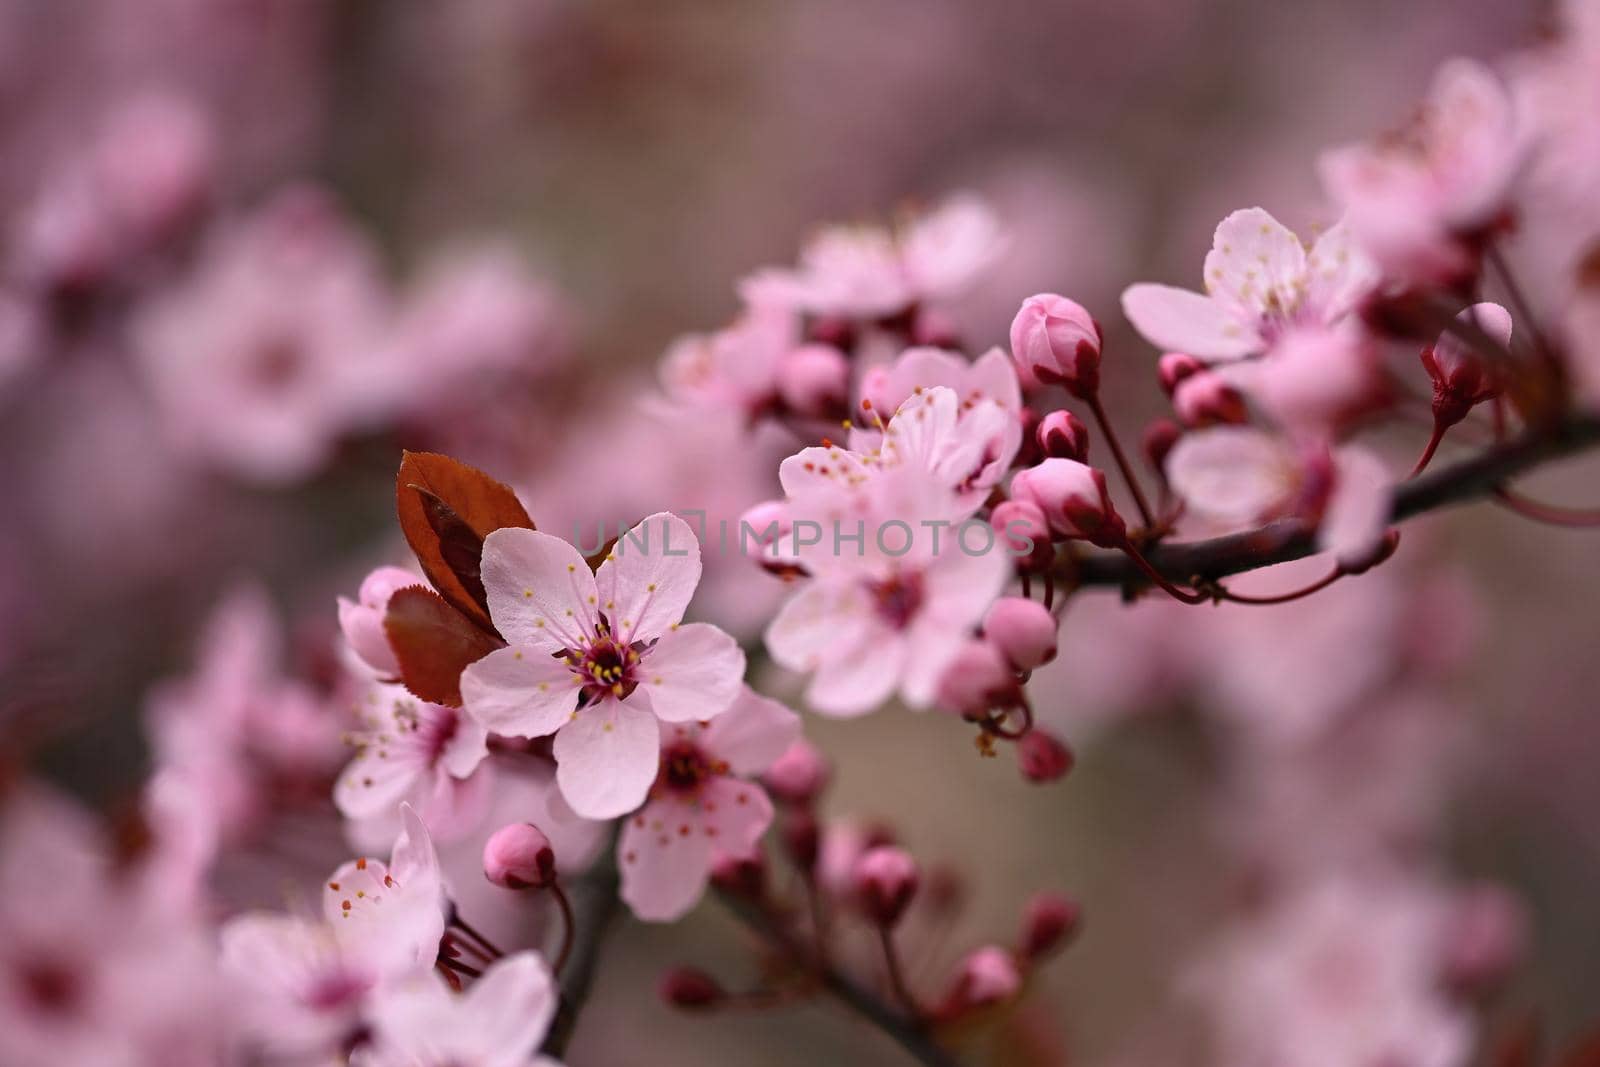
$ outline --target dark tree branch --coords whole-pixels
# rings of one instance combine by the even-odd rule
[[[541,1050],[545,1055],[560,1058],[571,1040],[581,1011],[590,993],[605,937],[619,910],[618,872],[614,862],[615,838],[613,834],[594,866],[577,881],[574,894],[578,899],[575,922],[571,929],[570,959],[561,977],[561,997],[560,1006]]]
[[[790,959],[804,962],[820,986],[856,1014],[893,1040],[913,1059],[926,1067],[958,1067],[958,1063],[933,1037],[924,1023],[910,1018],[891,1006],[832,965],[818,958],[780,922],[759,905],[724,892],[720,898],[747,927]]]
[[[1402,482],[1394,491],[1390,521],[1399,522],[1421,514],[1488,496],[1510,479],[1547,462],[1584,451],[1600,442],[1600,417],[1573,416],[1551,427],[1532,430],[1476,457]],[[1220,578],[1301,558],[1315,553],[1315,532],[1296,520],[1283,520],[1252,530],[1196,542],[1165,543],[1147,549],[1143,555],[1164,578],[1177,583]],[[1135,562],[1123,553],[1097,552],[1061,558],[1055,576],[1069,585],[1136,588],[1150,584]]]

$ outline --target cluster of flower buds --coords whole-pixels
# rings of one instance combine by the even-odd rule
[[[805,899],[791,899],[778,891],[788,880],[768,876],[766,856],[760,853],[719,864],[711,881],[739,915],[762,934],[771,954],[760,969],[766,980],[757,988],[736,990],[694,965],[675,966],[663,973],[658,989],[663,1001],[686,1012],[701,1012],[730,1007],[754,1008],[784,1003],[814,991],[817,977],[869,990],[878,986],[911,1028],[944,1026],[968,1019],[986,1008],[1016,999],[1030,973],[1071,941],[1081,924],[1078,904],[1059,893],[1039,892],[1026,905],[1012,946],[985,945],[960,956],[943,976],[943,989],[921,989],[925,976],[906,973],[900,954],[941,938],[943,930],[960,915],[965,894],[960,874],[949,867],[924,868],[888,826],[822,820],[816,807],[832,775],[825,757],[802,740],[769,768],[761,782],[780,807],[780,854],[798,873]],[[863,969],[854,955],[835,949],[852,926],[871,932],[881,947],[882,963]]]

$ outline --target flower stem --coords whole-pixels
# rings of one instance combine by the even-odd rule
[[[1572,509],[1549,504],[1528,498],[1502,485],[1493,491],[1493,498],[1498,504],[1519,515],[1545,524],[1576,528],[1600,526],[1600,508],[1590,509]]]
[[[1125,539],[1120,548],[1134,563],[1137,568],[1153,583],[1178,601],[1188,604],[1200,604],[1212,599],[1204,593],[1183,590],[1164,577],[1131,540]]]
[[[898,952],[894,942],[892,929],[886,925],[879,925],[878,932],[891,989],[895,996],[911,1018],[920,1019],[923,1013],[918,1003],[907,985]]]
[[[1120,442],[1097,394],[1091,394],[1086,400],[1092,414],[1106,439],[1118,467],[1132,495],[1145,527],[1149,528],[1155,525],[1154,513],[1148,503],[1134,469],[1123,449]]]
[[[550,886],[550,891],[557,903],[562,920],[563,932],[561,943],[553,968],[558,976],[562,973],[574,947],[576,926],[570,901],[565,891],[557,881],[553,881]]]

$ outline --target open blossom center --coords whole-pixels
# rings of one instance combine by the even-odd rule
[[[43,1014],[64,1015],[73,1009],[82,997],[82,983],[76,972],[66,965],[53,961],[39,961],[25,968],[21,976],[21,983],[29,1002]]]
[[[904,629],[916,614],[924,600],[923,582],[920,574],[913,572],[898,572],[887,578],[868,582],[878,615],[894,629]]]
[[[594,640],[581,650],[567,650],[563,655],[569,666],[578,677],[586,703],[593,703],[606,698],[626,699],[639,684],[638,672],[646,646],[642,641],[624,645],[611,636],[608,624],[602,619]]]
[[[713,776],[726,773],[726,765],[714,760],[703,750],[693,743],[684,741],[672,744],[663,750],[659,783],[666,790],[681,796],[691,796],[698,793],[702,785]]]

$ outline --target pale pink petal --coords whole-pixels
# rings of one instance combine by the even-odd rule
[[[538,737],[553,733],[566,722],[577,703],[579,685],[577,678],[563,660],[536,646],[514,646],[497,650],[469,665],[463,672],[460,682],[464,708],[471,717],[490,731],[511,736]]]
[[[966,629],[950,627],[930,619],[927,624],[918,626],[904,644],[906,651],[900,686],[901,694],[907,705],[919,709],[926,708],[934,702],[942,675],[967,641]]]
[[[340,628],[352,651],[366,664],[383,677],[392,678],[399,675],[399,664],[384,631],[382,614],[371,608],[340,596],[337,602]]]
[[[763,772],[800,736],[800,718],[788,707],[745,686],[728,710],[711,721],[699,740],[700,746],[711,755],[727,763],[732,772],[743,777],[752,777]]]
[[[639,677],[635,700],[643,698],[644,705],[665,722],[706,721],[725,711],[739,694],[745,668],[745,655],[731,636],[714,626],[704,623],[691,623],[671,629],[643,655],[638,667]]]
[[[857,581],[812,581],[784,604],[766,630],[765,642],[768,652],[780,666],[797,671],[813,671],[825,657],[841,654],[861,643],[866,637],[872,610],[869,594]]]
[[[1144,338],[1157,348],[1186,353],[1201,359],[1229,359],[1242,357],[1261,350],[1265,345],[1254,326],[1242,321],[1210,297],[1188,290],[1152,283],[1141,283],[1128,287],[1122,295],[1122,308],[1127,319]]]
[[[855,452],[835,447],[811,446],[783,460],[779,467],[779,481],[786,495],[792,499],[821,491],[828,491],[861,484],[870,476],[871,470]]]
[[[566,541],[542,532],[516,528],[502,528],[485,537],[481,569],[491,617],[506,641],[550,651],[581,646],[584,635],[594,631],[597,596],[594,575],[577,549]]]
[[[372,1011],[376,1042],[361,1067],[396,1067],[446,1063],[485,1067],[522,1067],[544,1039],[559,1000],[549,968],[537,953],[529,951],[508,956],[494,963],[461,994],[452,994],[432,976],[402,985],[380,996]]]
[[[454,728],[445,747],[438,757],[439,766],[449,775],[456,778],[465,778],[472,774],[488,755],[487,739],[488,731],[482,724],[457,709],[451,709],[455,714]]]
[[[365,858],[344,864],[329,879],[323,889],[324,913],[343,952],[349,959],[362,961],[383,976],[397,976],[433,962],[444,931],[445,901],[437,855],[425,826],[409,804],[401,805],[402,829],[387,865]]]
[[[1332,324],[1350,312],[1363,297],[1376,285],[1380,276],[1376,266],[1356,242],[1350,227],[1342,220],[1318,237],[1308,256],[1306,266],[1307,302],[1315,311],[1318,322]]]
[[[620,894],[638,918],[647,921],[674,921],[688,912],[699,899],[707,884],[714,850],[713,840],[706,832],[705,814],[700,808],[675,800],[654,801],[625,822],[617,847],[621,880]]]
[[[898,686],[908,651],[907,642],[884,630],[875,638],[862,641],[853,647],[843,649],[819,665],[806,692],[807,701],[817,711],[838,717],[851,717],[872,711],[889,698]]]
[[[557,761],[557,782],[565,799],[579,816],[592,819],[611,819],[635,809],[644,801],[659,767],[659,726],[657,718],[647,710],[614,700],[605,700],[581,710],[554,736],[553,753]]]
[[[344,769],[335,782],[333,800],[340,813],[350,819],[361,819],[392,812],[410,793],[428,769],[425,763],[410,757],[410,751],[400,752],[400,758],[394,758],[385,750],[385,758],[379,758],[376,749],[360,751]]]
[[[1286,442],[1262,431],[1232,427],[1221,427],[1184,435],[1166,461],[1168,477],[1174,491],[1196,511],[1226,522],[1245,523],[1256,521],[1287,505],[1296,488],[1300,468]]]
[[[1250,208],[1233,212],[1216,227],[1212,248],[1204,262],[1204,282],[1210,297],[1245,321],[1264,316],[1280,316],[1300,303],[1305,279],[1306,253],[1298,237],[1262,208]]]
[[[718,852],[743,858],[752,854],[773,820],[774,812],[771,802],[764,790],[753,782],[729,776],[721,776],[710,779],[702,786],[699,799],[708,836]]]
[[[1391,496],[1394,480],[1386,465],[1377,455],[1363,448],[1346,446],[1335,454],[1336,484],[1318,528],[1318,544],[1323,549],[1335,553],[1341,561],[1354,562],[1375,549],[1386,531],[1391,510]]]
[[[635,636],[646,640],[658,636],[682,619],[699,582],[702,568],[700,546],[693,530],[682,518],[663,512],[649,516],[620,537],[595,577],[602,608],[622,644],[630,643]]]
[[[971,532],[980,529],[977,523],[948,532],[945,549],[923,570],[923,603],[921,613],[949,628],[957,629],[975,624],[1004,589],[1011,576],[1012,566],[1006,547],[998,538],[991,541],[986,531],[981,535]]]

